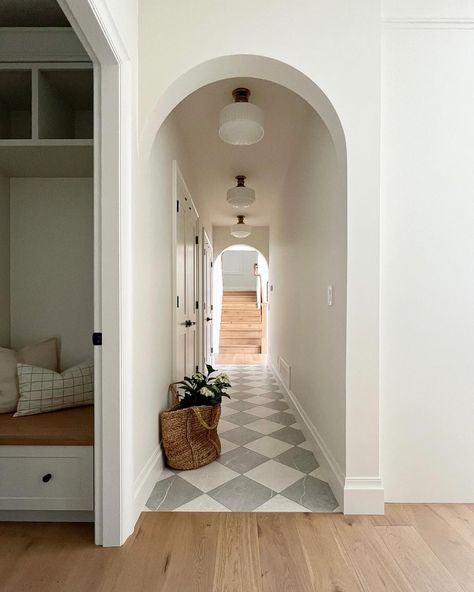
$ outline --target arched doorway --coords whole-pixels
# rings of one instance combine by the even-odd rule
[[[269,267],[266,257],[257,249],[248,244],[244,245],[236,243],[222,250],[214,259],[213,298],[213,350],[215,362],[219,364],[253,364],[266,363],[268,335],[268,289]],[[242,304],[241,309],[228,311],[231,323],[225,323],[224,303],[227,291],[227,299]],[[239,311],[243,316],[234,319]]]
[[[364,231],[366,224],[360,224],[361,210],[351,209],[348,218],[347,246],[348,260],[347,284],[346,367],[344,374],[346,385],[344,403],[340,409],[341,418],[339,425],[344,427],[344,452],[337,459],[313,425],[315,438],[319,443],[334,477],[334,487],[353,513],[369,507],[375,512],[380,511],[383,494],[379,475],[378,390],[378,355],[372,355],[378,347],[377,304],[376,294],[371,308],[360,296],[365,277],[371,286],[378,272],[374,261],[364,258],[373,236],[368,237]],[[340,183],[345,193],[347,189],[346,144],[343,129],[333,105],[316,83],[289,65],[266,57],[246,55],[242,56],[224,56],[199,65],[175,80],[162,95],[146,120],[141,144],[144,156],[150,155],[156,133],[168,115],[184,98],[203,86],[227,77],[248,76],[271,81],[290,89],[304,99],[318,113],[328,130],[334,146]],[[363,189],[355,182],[347,199],[356,203],[358,192]],[[361,424],[370,426],[362,434],[359,428]],[[361,357],[363,349],[373,353]],[[371,245],[376,251],[379,243]]]

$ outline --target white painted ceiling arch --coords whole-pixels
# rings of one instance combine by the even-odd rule
[[[244,244],[236,242],[236,243],[226,247],[215,253],[215,260],[222,256],[225,252],[230,251],[253,251],[257,252],[257,254],[263,258],[268,267],[268,262],[267,258],[258,248],[254,246],[250,243]]]
[[[344,131],[338,115],[331,101],[316,83],[303,73],[287,63],[269,57],[254,55],[229,55],[215,58],[202,63],[194,67],[177,78],[158,99],[154,107],[145,119],[140,140],[142,157],[148,158],[151,152],[152,146],[157,133],[162,124],[171,112],[188,96],[202,87],[224,79],[244,77],[249,77],[269,81],[284,87],[294,92],[307,102],[318,114],[322,118],[330,133],[334,143],[340,169],[345,175],[346,163],[346,145]]]
[[[223,254],[224,252],[229,251],[241,250],[242,251],[255,251],[264,258],[268,266],[268,259],[266,255],[260,250],[257,242],[252,241],[251,236],[247,238],[245,244],[240,242],[236,238],[235,242],[230,245],[220,247],[214,250],[214,258],[215,260]]]

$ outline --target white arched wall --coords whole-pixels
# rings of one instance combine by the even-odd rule
[[[184,74],[178,75],[162,93],[144,120],[140,144],[140,162],[142,167],[153,166],[149,159],[157,131],[174,107],[188,95],[203,86],[222,79],[236,77],[252,77],[265,79],[289,88],[308,102],[320,116],[330,132],[335,148],[341,180],[347,187],[348,216],[347,251],[346,404],[346,463],[344,468],[334,462],[330,450],[324,451],[336,479],[337,494],[347,513],[383,513],[383,490],[380,477],[379,444],[379,222],[378,194],[379,180],[378,145],[379,113],[372,107],[373,121],[365,128],[359,124],[365,119],[361,115],[368,106],[361,103],[359,114],[350,110],[337,114],[332,103],[316,82],[290,65],[268,57],[252,55],[227,55],[208,60],[195,66]],[[345,130],[341,124],[345,116],[348,123]]]
[[[252,233],[247,237],[243,239],[237,239],[230,234],[229,227],[213,226],[213,255],[215,259],[226,249],[232,246],[241,245],[254,248],[258,252],[262,254],[268,262],[269,260],[269,227],[252,227]]]

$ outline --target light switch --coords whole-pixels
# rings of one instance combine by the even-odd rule
[[[333,304],[333,286],[331,285],[329,285],[327,289],[327,302],[328,306],[332,306]]]

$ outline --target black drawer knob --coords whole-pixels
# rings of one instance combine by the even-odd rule
[[[42,478],[42,480],[44,483],[48,483],[52,478],[52,474],[48,473],[49,474],[45,474]]]

